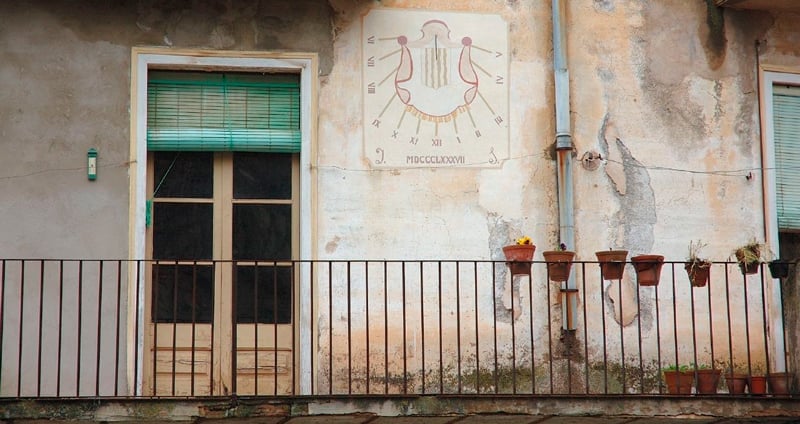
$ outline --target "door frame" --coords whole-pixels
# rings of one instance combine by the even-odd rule
[[[315,230],[311,205],[316,201],[315,166],[317,127],[318,57],[316,53],[236,51],[161,48],[157,47],[133,47],[131,54],[130,154],[129,183],[129,260],[146,260],[146,211],[147,147],[146,138],[148,69],[200,70],[221,70],[245,72],[300,72],[300,125],[301,133],[299,223],[299,256],[296,260],[311,260],[315,248],[312,235]],[[143,373],[145,337],[145,281],[144,262],[129,267],[127,347],[129,392],[134,395],[143,395]],[[298,268],[300,280],[297,292],[299,307],[295,315],[298,334],[298,354],[297,359],[298,385],[295,389],[302,395],[311,394],[313,342],[312,338],[314,321],[310,313],[312,305],[309,263],[302,263]]]

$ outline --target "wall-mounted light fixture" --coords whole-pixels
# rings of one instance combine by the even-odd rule
[[[87,153],[87,174],[88,180],[92,181],[96,180],[97,176],[97,158],[98,154],[96,148],[90,148]]]

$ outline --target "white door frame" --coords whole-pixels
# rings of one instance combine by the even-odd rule
[[[314,53],[231,51],[133,47],[131,60],[130,151],[129,194],[129,258],[133,260],[145,259],[147,150],[146,137],[147,109],[147,81],[149,69],[202,70],[232,70],[244,72],[300,72],[300,127],[301,131],[300,178],[299,260],[312,260],[312,206],[314,191],[312,184],[312,159],[316,144],[318,55]],[[141,396],[143,380],[144,316],[145,294],[144,273],[134,267],[129,267],[128,350],[128,384],[130,393]],[[300,282],[297,294],[300,307],[296,314],[299,340],[299,358],[298,363],[299,395],[311,394],[312,317],[310,313],[312,304],[308,264],[301,264],[300,269]]]

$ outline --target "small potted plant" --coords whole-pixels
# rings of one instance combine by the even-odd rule
[[[767,380],[769,393],[776,395],[785,395],[791,393],[791,389],[794,381],[794,374],[787,372],[770,372],[767,376]]]
[[[763,258],[768,250],[764,244],[752,239],[751,241],[735,249],[733,253],[736,258],[738,264],[743,275],[755,274],[759,270],[761,263],[765,262]]]
[[[557,250],[545,251],[542,253],[544,258],[547,263],[548,275],[550,280],[556,282],[565,281],[569,279],[572,263],[576,252],[567,250],[566,244],[561,243]]]
[[[661,269],[664,261],[664,256],[660,255],[645,254],[631,257],[631,261],[637,273],[637,281],[640,286],[657,286],[660,280]]]
[[[602,278],[606,280],[620,280],[623,275],[628,253],[628,250],[612,250],[610,249],[605,251],[597,251],[596,254],[601,270]]]
[[[694,384],[694,371],[687,365],[672,365],[664,368],[663,372],[664,378],[667,388],[669,394],[691,394],[691,390]]]
[[[726,384],[728,389],[729,394],[744,394],[749,381],[748,374],[737,367],[730,367],[729,371],[725,375]]]
[[[688,255],[684,267],[689,278],[690,282],[693,287],[702,287],[706,285],[709,279],[710,269],[712,264],[710,260],[700,257],[700,250],[707,245],[698,240],[696,243],[694,241],[690,241],[688,249]]]
[[[535,249],[535,245],[533,245],[531,240],[528,236],[524,236],[517,239],[515,244],[503,247],[503,251],[506,258],[506,263],[511,271],[512,277],[515,275],[526,275],[530,276],[531,272],[532,260]]]
[[[702,364],[696,367],[696,387],[697,393],[704,394],[717,394],[717,389],[721,374],[721,370],[708,365]]]
[[[762,395],[766,394],[767,390],[767,377],[764,372],[760,365],[752,369],[752,373],[749,377],[748,383],[749,393],[752,395]]]

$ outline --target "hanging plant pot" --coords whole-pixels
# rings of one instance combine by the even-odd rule
[[[630,258],[637,273],[637,281],[640,286],[655,286],[659,284],[662,265],[665,257],[661,255],[638,255]]]
[[[608,280],[618,280],[622,278],[627,258],[628,250],[608,250],[606,251],[598,251],[596,254],[601,270],[602,278]]]
[[[708,281],[710,274],[711,263],[707,261],[698,261],[696,262],[686,262],[684,267],[689,278],[690,282],[693,287],[705,287]]]
[[[768,267],[770,271],[772,278],[785,278],[788,276],[789,262],[779,260],[776,260],[769,262]]]
[[[573,259],[575,255],[575,251],[545,251],[542,253],[547,263],[548,275],[550,280],[556,282],[567,281],[569,278]]]
[[[734,252],[738,264],[743,275],[755,274],[759,270],[761,261],[762,245],[756,242],[752,242],[738,248]]]
[[[517,244],[503,247],[503,251],[506,258],[506,263],[511,271],[512,277],[515,275],[526,275],[530,276],[531,272],[532,260],[535,249],[535,245],[531,244],[527,244],[521,245]]]
[[[757,261],[753,262],[739,262],[739,267],[743,275],[749,275],[757,273],[760,267],[760,262]]]

